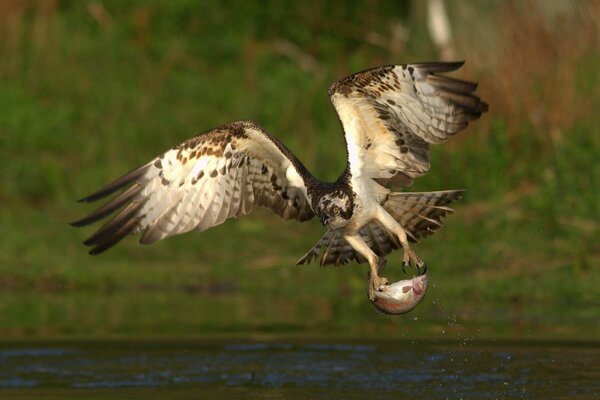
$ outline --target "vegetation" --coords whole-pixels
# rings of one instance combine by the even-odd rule
[[[480,81],[480,93],[490,104],[490,112],[467,131],[432,151],[432,170],[410,190],[468,189],[444,229],[415,248],[431,267],[432,287],[425,302],[414,312],[399,318],[378,316],[365,297],[365,267],[352,265],[341,268],[294,267],[295,261],[322,235],[319,223],[286,223],[263,210],[200,234],[187,234],[144,248],[131,237],[101,256],[89,257],[81,243],[92,230],[71,228],[68,223],[91,209],[74,201],[193,134],[235,119],[252,119],[283,140],[319,178],[334,179],[344,167],[343,136],[326,94],[328,84],[348,74],[375,65],[437,59],[437,51],[428,38],[422,9],[407,2],[272,2],[268,4],[179,1],[71,1],[8,2],[0,10],[0,298],[0,334],[4,337],[62,337],[273,334],[393,337],[429,336],[594,338],[600,331],[597,313],[600,278],[600,163],[600,47],[597,21],[600,9],[595,2],[577,2],[576,15],[542,13],[533,6],[458,2],[450,12],[457,56],[468,60],[459,77]],[[399,280],[401,253],[389,257],[389,276]]]

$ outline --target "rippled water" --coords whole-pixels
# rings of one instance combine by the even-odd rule
[[[267,399],[290,398],[365,398],[380,399],[423,398],[432,399],[565,398],[600,398],[600,348],[598,344],[522,343],[478,343],[470,342],[448,343],[399,341],[389,342],[357,342],[337,343],[323,342],[151,342],[121,341],[113,342],[6,344],[0,346],[0,398],[123,398],[134,399],[163,397],[172,398],[258,398]]]

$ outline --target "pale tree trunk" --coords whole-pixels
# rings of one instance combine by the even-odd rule
[[[428,0],[428,15],[427,20],[430,37],[437,48],[441,60],[447,61],[455,59],[455,52],[452,39],[450,24],[443,0]]]

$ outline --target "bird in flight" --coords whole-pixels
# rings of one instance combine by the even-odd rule
[[[285,220],[307,221],[316,216],[327,229],[326,233],[297,263],[303,264],[319,258],[321,265],[340,265],[352,261],[369,264],[369,298],[374,301],[376,290],[388,282],[377,273],[385,263],[385,257],[394,249],[403,248],[403,268],[410,265],[421,272],[427,267],[409,246],[442,227],[441,218],[453,210],[447,205],[461,197],[462,190],[451,190],[415,193],[394,191],[429,171],[429,145],[442,143],[487,111],[488,105],[473,94],[478,84],[439,75],[460,68],[464,62],[426,63],[382,66],[356,73],[332,84],[328,92],[344,131],[348,159],[346,168],[335,182],[325,182],[317,179],[284,144],[252,121],[232,122],[193,137],[79,201],[93,202],[118,192],[113,198],[87,216],[71,224],[81,227],[115,215],[83,243],[91,247],[90,254],[97,254],[107,250],[129,234],[142,233],[140,243],[149,244],[165,238],[193,230],[202,231],[222,223],[229,218],[249,214],[255,205],[269,208]]]

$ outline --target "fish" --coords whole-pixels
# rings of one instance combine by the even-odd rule
[[[415,276],[411,279],[401,280],[391,284],[382,285],[375,293],[375,298],[371,302],[378,310],[386,314],[395,315],[404,314],[414,309],[424,299],[428,286],[428,278],[426,274],[427,273]]]

